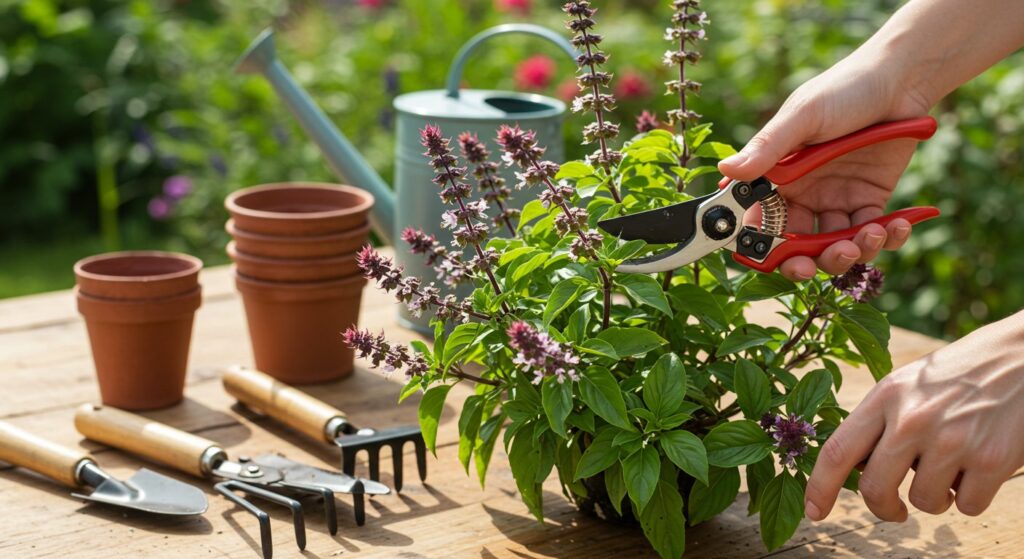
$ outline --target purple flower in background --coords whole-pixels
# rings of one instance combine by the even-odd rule
[[[163,196],[158,196],[151,199],[148,204],[147,209],[149,214],[153,219],[162,221],[168,219],[173,213],[173,201],[167,197]]]
[[[189,195],[192,191],[192,182],[189,177],[182,175],[172,175],[165,180],[163,184],[163,192],[166,197],[173,201],[181,200]]]
[[[856,301],[862,303],[867,302],[875,298],[880,294],[884,284],[884,273],[879,269],[867,264],[855,264],[845,273],[839,276],[835,276],[830,280],[833,286]]]
[[[576,369],[580,362],[579,357],[575,355],[569,345],[560,343],[552,339],[548,334],[540,332],[526,322],[516,321],[508,328],[507,333],[510,339],[509,346],[518,353],[513,359],[513,363],[520,365],[528,372],[533,372],[535,376],[532,382],[538,385],[546,376],[554,376],[559,383],[564,382],[566,378],[573,380],[579,380],[579,375]]]
[[[207,159],[212,168],[222,177],[227,176],[228,171],[225,160],[220,155],[214,154]]]
[[[817,434],[812,424],[801,418],[792,414],[788,416],[765,414],[760,421],[761,427],[770,434],[775,441],[774,445],[781,455],[781,464],[785,466],[793,466],[796,458],[806,453],[808,449],[808,438],[813,437]]]
[[[399,78],[399,73],[394,67],[388,67],[383,74],[385,88],[385,92],[390,95],[393,96],[398,94],[400,89]]]
[[[639,133],[645,133],[661,128],[661,124],[657,119],[656,115],[646,110],[645,110],[637,117],[635,126]]]

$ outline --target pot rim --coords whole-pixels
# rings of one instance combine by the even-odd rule
[[[298,267],[302,268],[316,266],[340,265],[356,259],[358,252],[353,252],[335,256],[300,258],[284,258],[255,255],[238,249],[235,241],[230,241],[226,247],[227,254],[233,260],[245,260],[256,266],[271,266],[293,268]]]
[[[151,250],[137,250],[135,251],[120,251],[104,253],[83,258],[76,262],[73,268],[75,275],[84,278],[94,281],[116,283],[141,283],[177,279],[198,273],[203,268],[203,262],[198,258],[188,254],[176,252]],[[130,258],[135,257],[155,257],[185,262],[190,265],[182,270],[160,274],[140,276],[112,275],[93,272],[84,269],[89,265],[99,262]]]
[[[135,324],[156,323],[179,320],[187,317],[191,320],[192,315],[202,306],[202,289],[200,285],[185,293],[166,297],[137,300],[124,300],[93,296],[83,292],[76,286],[73,290],[79,312],[88,322],[93,321],[100,323],[131,323]]]
[[[341,217],[368,211],[375,204],[375,198],[369,192],[352,186],[339,184],[319,182],[303,182],[299,181],[270,183],[248,187],[230,193],[226,198],[224,204],[229,213],[242,215],[253,218],[293,222],[298,221],[309,221]],[[362,202],[355,206],[331,210],[311,212],[281,212],[255,209],[244,206],[239,203],[239,199],[248,195],[277,190],[297,189],[300,188],[348,193],[362,198]]]
[[[372,228],[368,222],[359,228],[339,233],[309,236],[286,236],[252,232],[238,227],[232,217],[225,224],[225,231],[232,236],[254,242],[265,243],[315,244],[322,243],[341,242],[360,237],[367,236]]]
[[[354,286],[358,285],[360,289],[369,281],[361,274],[355,274],[344,278],[304,282],[285,282],[264,280],[255,278],[239,273],[236,266],[232,265],[231,271],[237,287],[241,290],[240,284],[252,289],[265,289],[289,291],[293,292],[302,291],[314,291],[329,288]]]

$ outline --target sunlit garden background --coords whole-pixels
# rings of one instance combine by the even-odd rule
[[[302,179],[336,180],[262,78],[235,76],[232,63],[261,28],[275,26],[281,58],[384,178],[391,177],[393,141],[391,100],[400,93],[442,87],[447,67],[459,46],[475,33],[499,22],[528,21],[559,28],[559,2],[528,0],[243,0],[228,1],[0,0],[0,298],[73,286],[72,263],[83,255],[121,248],[160,248],[192,252],[211,265],[226,263],[223,198],[231,190],[260,183]],[[954,337],[1024,307],[1024,253],[1012,240],[1024,238],[1024,177],[1020,177],[1024,112],[1024,53],[1018,53],[946,99],[937,111],[939,134],[921,146],[892,206],[938,205],[946,217],[925,224],[902,251],[882,257],[889,284],[878,304],[895,324],[934,335]],[[694,108],[716,124],[715,139],[739,146],[772,115],[793,88],[844,56],[873,32],[902,2],[891,0],[718,0],[705,4],[713,23],[696,76],[705,86]],[[661,0],[608,0],[594,3],[602,9],[607,50],[613,52],[614,90],[621,103],[616,116],[627,132],[640,110],[663,113],[673,102],[662,95],[667,69],[660,64],[668,2]],[[511,35],[493,42],[471,61],[464,80],[473,87],[529,90],[569,99],[574,94],[573,65],[552,46]],[[565,133],[576,138],[580,124],[571,117]]]

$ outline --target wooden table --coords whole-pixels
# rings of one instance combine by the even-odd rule
[[[24,470],[0,466],[0,557],[15,559],[38,557],[164,557],[180,559],[215,557],[258,558],[259,535],[255,519],[212,491],[211,485],[87,441],[76,432],[71,421],[76,405],[99,400],[87,338],[70,291],[0,301],[0,418],[64,444],[87,449],[112,474],[125,477],[143,465],[205,488],[211,505],[204,517],[181,519],[155,518],[80,502],[64,488]],[[542,525],[531,518],[520,501],[501,444],[496,449],[485,490],[457,462],[456,404],[470,392],[462,385],[451,393],[438,438],[438,457],[429,459],[428,485],[415,480],[412,456],[406,456],[406,485],[404,493],[370,500],[366,526],[356,528],[343,495],[339,503],[340,532],[334,538],[327,533],[319,509],[307,512],[308,545],[304,554],[297,551],[287,510],[271,505],[275,557],[378,557],[429,558],[636,557],[653,556],[638,530],[608,525],[577,513],[561,494],[555,475],[545,484],[546,519]],[[297,435],[271,421],[237,409],[221,387],[217,367],[252,363],[241,304],[225,267],[203,272],[204,302],[196,320],[185,403],[146,415],[222,443],[232,456],[279,451],[292,458],[327,467],[337,467],[339,450]],[[858,497],[845,492],[828,522],[804,522],[790,544],[772,555],[779,557],[1024,557],[1024,476],[1010,480],[987,513],[975,519],[952,512],[937,517],[914,511],[903,524],[881,523],[868,512]],[[379,427],[416,422],[416,399],[395,406],[400,381],[360,367],[351,379],[307,391],[348,411],[356,420]],[[687,557],[732,558],[765,557],[756,519],[745,517],[746,493],[741,493],[739,501],[718,518],[688,531]],[[364,294],[362,324],[398,339],[414,337],[394,323],[395,307],[388,297],[368,288]],[[891,341],[897,365],[939,348],[940,342],[896,328]],[[852,407],[872,385],[866,370],[850,373],[839,398]],[[771,321],[770,304],[750,310],[756,321]],[[384,482],[390,482],[390,459],[383,455]]]

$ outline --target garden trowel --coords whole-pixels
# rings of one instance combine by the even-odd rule
[[[234,367],[224,371],[223,382],[226,391],[248,407],[262,412],[315,439],[338,444],[342,453],[342,471],[349,475],[354,475],[356,454],[363,449],[368,452],[369,480],[380,480],[380,448],[386,445],[391,447],[395,490],[400,491],[403,484],[402,464],[402,448],[406,442],[414,442],[418,471],[421,482],[426,476],[426,446],[420,428],[412,425],[386,429],[357,428],[348,419],[345,413],[326,403],[278,381],[262,372]]]
[[[143,468],[125,481],[115,479],[100,468],[92,457],[79,451],[59,445],[6,423],[0,421],[0,460],[31,470],[75,489],[86,487],[92,488],[90,493],[72,493],[74,497],[154,514],[173,515],[197,515],[206,512],[208,504],[206,496],[200,489],[193,486]]]

